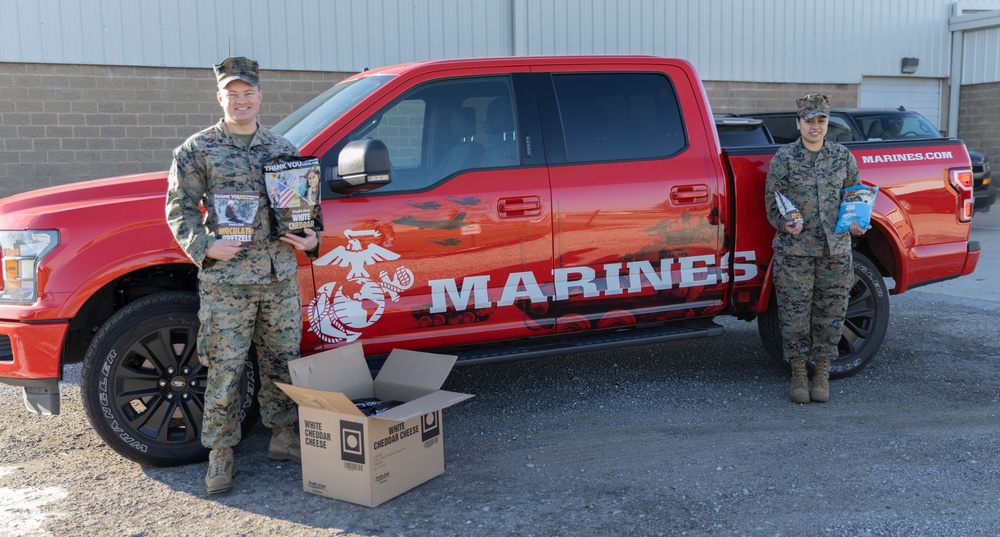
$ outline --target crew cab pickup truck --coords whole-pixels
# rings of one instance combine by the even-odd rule
[[[640,56],[524,57],[431,61],[367,70],[336,85],[273,127],[322,165],[324,230],[319,258],[299,257],[304,355],[361,340],[374,368],[395,347],[451,353],[467,364],[567,353],[722,334],[718,315],[757,321],[764,346],[780,358],[780,337],[771,290],[772,228],[764,215],[764,182],[776,145],[721,148],[706,93],[692,65],[682,60]],[[67,364],[82,362],[81,393],[87,417],[109,446],[128,458],[148,464],[179,464],[205,457],[199,437],[206,370],[197,362],[197,271],[176,244],[164,221],[165,173],[150,173],[38,190],[0,200],[0,227],[4,272],[0,304],[0,380],[24,387],[26,406],[39,413],[58,413],[58,383]],[[834,376],[855,374],[874,358],[888,328],[889,294],[974,272],[980,246],[969,239],[972,210],[972,171],[964,144],[954,139],[847,144],[858,160],[864,182],[881,187],[870,232],[855,242],[855,281]],[[257,380],[252,352],[244,376],[243,426],[254,423]]]
[[[831,110],[827,140],[836,142],[855,141],[892,141],[902,139],[919,139],[940,138],[941,134],[925,117],[901,106],[897,109],[835,108]],[[991,181],[991,163],[983,153],[970,150],[969,154],[973,171],[975,208],[976,212],[988,212],[997,197],[997,185]],[[799,135],[794,121],[797,115],[794,110],[752,113],[747,115],[763,120],[772,132],[777,143],[786,143],[796,140]]]

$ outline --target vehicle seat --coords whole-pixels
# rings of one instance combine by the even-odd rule
[[[461,170],[479,167],[483,159],[484,150],[482,145],[475,141],[476,125],[475,109],[468,107],[463,107],[459,109],[447,109],[447,113],[450,117],[446,118],[450,133],[448,137],[453,145],[446,151],[432,173],[432,180],[438,180]]]
[[[853,133],[847,128],[841,125],[834,123],[829,123],[828,130],[827,139],[840,143],[839,142],[853,141]]]
[[[512,108],[510,99],[506,97],[498,97],[489,104],[486,114],[484,130],[489,136],[487,140],[483,162],[483,166],[488,167],[514,166],[519,164],[518,146],[516,140],[516,133]]]
[[[883,132],[883,128],[880,121],[874,121],[869,127],[866,133],[866,139],[881,139]]]

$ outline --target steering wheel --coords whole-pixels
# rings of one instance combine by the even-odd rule
[[[908,131],[901,134],[902,137],[918,137],[919,135],[917,132],[913,131]]]

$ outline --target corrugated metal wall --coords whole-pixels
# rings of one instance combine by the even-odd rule
[[[227,55],[248,55],[272,69],[354,72],[369,67],[414,60],[471,56],[602,53],[631,53],[681,57],[693,61],[704,79],[761,82],[859,83],[864,76],[899,76],[901,57],[919,57],[918,77],[948,78],[950,37],[948,23],[954,0],[842,0],[823,2],[793,0],[140,0],[0,0],[0,58],[1,62],[204,67]],[[986,32],[968,33],[979,80],[1000,80],[1000,34]],[[1000,9],[1000,2],[977,2],[976,6],[995,5]]]
[[[965,33],[962,77],[961,84],[967,84],[990,83],[1000,81],[1000,27]]]
[[[510,54],[510,6],[507,0],[37,0],[0,0],[0,62],[127,65],[179,67],[205,67],[228,55],[245,55],[259,60],[270,69],[354,72],[370,67],[421,59]]]
[[[842,0],[826,2],[795,0],[708,0],[679,1],[627,0],[615,2],[596,0],[515,0],[516,54],[602,53],[612,51],[683,57],[693,62],[704,79],[767,82],[859,83],[863,76],[899,76],[901,57],[920,57],[919,77],[948,77],[950,37],[947,25],[951,2],[947,0]]]

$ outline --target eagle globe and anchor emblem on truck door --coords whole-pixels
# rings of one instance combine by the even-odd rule
[[[399,300],[399,293],[410,288],[414,282],[413,272],[402,266],[398,267],[391,276],[385,271],[380,272],[379,280],[373,280],[366,267],[379,262],[397,260],[400,255],[377,244],[368,244],[363,248],[359,237],[380,237],[380,232],[373,230],[345,230],[344,235],[348,239],[347,246],[340,245],[316,260],[315,265],[335,265],[350,269],[344,282],[330,282],[321,286],[309,306],[308,313],[311,330],[327,343],[340,343],[353,341],[360,337],[362,330],[376,323],[383,313],[387,296],[394,302]]]

